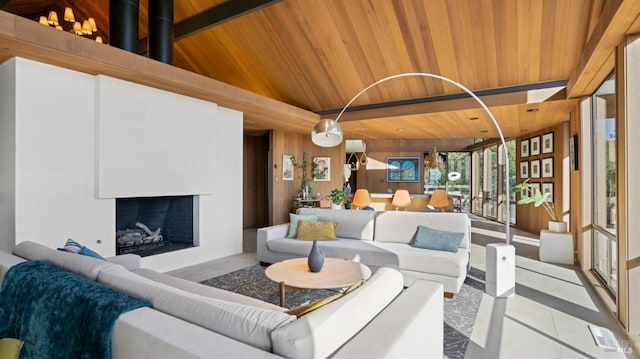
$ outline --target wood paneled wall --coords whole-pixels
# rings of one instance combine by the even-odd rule
[[[406,189],[412,194],[423,194],[422,161],[423,152],[396,151],[392,152],[367,152],[368,162],[366,166],[360,166],[357,175],[357,189],[363,188],[368,190],[371,193],[393,193],[398,189]],[[387,157],[418,157],[420,160],[420,182],[386,182],[386,161]],[[354,193],[356,189],[352,189]]]
[[[469,145],[473,144],[473,139],[397,139],[390,139],[386,140],[365,140],[367,148],[367,155],[369,162],[366,167],[361,165],[357,175],[357,188],[366,188],[371,193],[386,193],[389,191],[394,192],[398,189],[406,189],[412,194],[421,194],[424,192],[423,165],[422,160],[424,152],[430,152],[435,146],[438,151],[446,152],[451,151],[464,151]],[[411,183],[387,182],[385,165],[387,157],[420,157],[420,182]]]
[[[269,173],[271,185],[269,192],[271,199],[271,212],[270,224],[289,223],[289,214],[293,209],[293,200],[297,195],[297,191],[300,185],[301,169],[294,168],[294,181],[282,181],[283,155],[294,155],[298,161],[302,161],[303,153],[307,153],[307,161],[311,162],[314,157],[331,157],[330,174],[330,181],[311,181],[312,191],[314,196],[320,193],[322,197],[328,196],[331,190],[335,188],[342,188],[343,182],[343,166],[345,162],[345,151],[344,142],[339,146],[328,148],[319,147],[312,143],[309,135],[301,135],[273,129],[270,136],[270,156]],[[311,177],[311,166],[309,166],[307,174]]]
[[[519,183],[526,179],[520,176],[520,163],[523,161],[529,161],[529,175],[531,175],[531,170],[530,165],[532,160],[540,160],[541,172],[540,178],[531,178],[529,183],[538,183],[542,186],[543,183],[552,183],[554,192],[553,196],[554,200],[554,207],[559,218],[561,218],[565,221],[569,221],[569,201],[567,196],[568,186],[568,179],[564,180],[565,174],[568,177],[569,155],[568,150],[568,142],[570,131],[569,122],[564,122],[556,126],[531,133],[517,139],[516,144],[516,183]],[[550,218],[542,206],[536,208],[532,204],[516,206],[516,227],[534,234],[539,232],[543,229],[547,229]],[[539,155],[530,155],[524,158],[521,157],[521,141],[533,138],[539,136],[541,141],[540,146],[542,146],[542,136],[552,131],[554,135],[554,149],[553,153],[542,153],[541,150]],[[542,159],[553,157],[553,178],[542,178]],[[520,194],[516,194],[516,201],[520,199]]]

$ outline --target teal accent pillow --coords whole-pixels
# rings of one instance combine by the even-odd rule
[[[456,253],[464,237],[464,233],[460,232],[453,232],[434,229],[426,226],[418,225],[415,241],[411,245],[412,247],[435,250],[446,251]]]
[[[287,238],[297,238],[298,221],[302,220],[318,222],[318,216],[316,215],[301,215],[293,214],[289,213],[290,218],[289,229],[288,233]]]
[[[79,254],[95,258],[102,260],[106,260],[101,255],[85,246],[76,241],[72,239],[68,239],[65,244],[64,248],[58,248],[58,250],[63,251]]]

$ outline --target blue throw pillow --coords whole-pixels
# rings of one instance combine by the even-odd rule
[[[316,215],[301,215],[293,214],[289,213],[290,218],[289,229],[288,233],[287,238],[297,238],[298,221],[302,220],[318,222],[318,216]]]
[[[63,251],[84,255],[102,260],[106,260],[101,255],[76,241],[72,239],[68,239],[65,244],[64,248],[58,248],[58,250]]]
[[[419,225],[416,234],[415,240],[411,245],[414,247],[426,249],[445,251],[456,253],[464,237],[464,233],[460,232],[452,232],[434,229],[426,226]]]

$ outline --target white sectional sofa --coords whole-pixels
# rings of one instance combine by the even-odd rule
[[[466,213],[444,213],[397,211],[336,210],[313,208],[300,208],[297,213],[301,215],[317,215],[319,221],[327,221],[337,223],[335,231],[338,241],[321,241],[319,245],[325,256],[350,259],[359,254],[360,262],[374,268],[385,266],[395,267],[403,274],[405,286],[410,286],[416,279],[426,279],[443,283],[445,293],[457,293],[461,287],[469,269],[471,228],[471,221]],[[261,263],[272,263],[283,260],[308,255],[311,247],[310,241],[302,241],[287,237],[289,227],[288,223],[258,229],[257,246],[257,257]],[[418,224],[439,230],[465,233],[457,252],[417,248],[410,245],[414,239]]]
[[[347,295],[299,318],[286,314],[283,308],[249,297],[187,281],[161,273],[139,268],[139,256],[127,255],[110,258],[106,261],[56,250],[31,242],[22,242],[15,247],[12,254],[0,251],[0,284],[4,281],[7,271],[13,266],[27,260],[45,261],[132,296],[148,300],[154,306],[136,309],[121,315],[115,323],[111,336],[113,358],[323,358],[327,357],[406,358],[443,357],[443,286],[429,281],[418,281],[404,290],[402,275],[394,268],[381,268],[364,284]]]

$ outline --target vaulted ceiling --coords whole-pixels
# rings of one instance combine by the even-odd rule
[[[515,137],[569,120],[569,110],[579,101],[567,98],[565,87],[578,67],[607,1],[580,0],[282,0],[267,2],[264,6],[180,38],[174,42],[174,65],[277,100],[333,118],[350,99],[369,84],[387,76],[405,72],[427,72],[451,78],[482,96],[498,120],[506,137]],[[422,77],[406,77],[385,82],[366,92],[353,103],[352,108],[361,110],[347,113],[340,119],[347,138],[409,138],[463,138],[496,137],[497,133],[485,112],[457,87],[439,80]],[[3,10],[34,19],[52,9],[60,10],[69,4],[82,17],[93,16],[108,42],[108,0],[86,1],[58,0],[0,0]],[[174,19],[177,24],[225,2],[208,0],[174,0]],[[245,131],[256,131],[287,127],[282,121],[245,122]],[[140,1],[140,39],[147,37],[147,1]],[[637,15],[630,30],[627,24],[624,33],[640,27]],[[232,6],[247,0],[232,0],[225,3]]]

